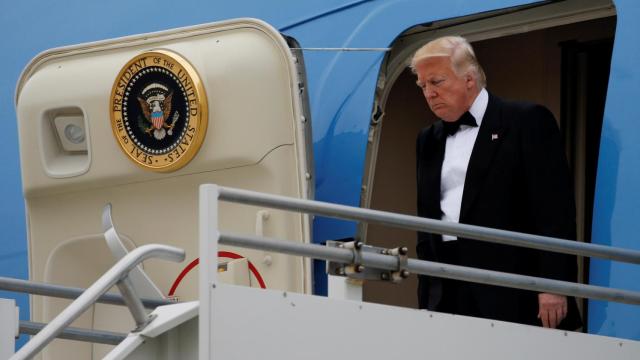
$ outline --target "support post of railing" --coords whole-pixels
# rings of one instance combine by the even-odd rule
[[[0,326],[0,359],[7,359],[14,354],[15,342],[17,335],[16,328],[19,322],[18,317],[18,309],[15,304],[15,300],[11,299],[0,299],[0,319],[2,319]]]
[[[363,301],[363,280],[356,280],[343,276],[337,276],[329,274],[327,275],[328,287],[328,297],[334,299],[358,301]]]
[[[64,329],[68,326],[93,304],[96,302],[99,297],[111,288],[126,275],[130,271],[141,262],[149,258],[159,258],[176,262],[180,262],[184,260],[185,254],[184,250],[174,247],[163,245],[154,244],[139,247],[130,252],[113,266],[84,292],[58,315],[45,327],[19,350],[10,360],[30,359],[38,353],[60,333]]]
[[[199,321],[199,359],[210,359],[211,346],[210,341],[213,332],[210,316],[210,309],[212,292],[217,283],[217,246],[220,234],[218,226],[219,186],[210,184],[202,184],[199,189],[199,253],[200,257],[199,270],[199,292],[200,298]]]
[[[141,300],[138,296],[132,283],[129,277],[127,275],[116,284],[122,296],[125,303],[133,317],[136,324],[136,331],[141,330],[145,325],[151,321],[151,318],[147,315]]]

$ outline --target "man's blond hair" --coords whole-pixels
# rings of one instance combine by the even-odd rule
[[[450,57],[454,72],[459,76],[469,72],[473,74],[479,89],[486,86],[486,76],[476,57],[472,47],[465,38],[458,36],[446,36],[435,39],[429,42],[416,51],[411,61],[410,67],[415,74],[416,67],[419,63],[428,58],[441,56]]]

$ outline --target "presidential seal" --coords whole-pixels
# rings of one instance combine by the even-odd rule
[[[207,126],[207,102],[204,88],[195,70],[189,63],[178,55],[164,50],[158,50],[141,54],[130,60],[122,69],[118,75],[113,86],[110,101],[112,130],[121,148],[128,157],[143,168],[161,172],[174,171],[186,165],[195,155],[203,142]]]

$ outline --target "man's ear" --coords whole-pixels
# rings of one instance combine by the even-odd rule
[[[475,78],[472,73],[467,73],[465,76],[465,82],[467,89],[470,89],[476,86],[476,83]]]

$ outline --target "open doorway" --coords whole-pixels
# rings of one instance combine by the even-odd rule
[[[420,129],[437,120],[428,109],[420,91],[415,84],[415,77],[406,66],[413,51],[430,39],[451,34],[460,34],[470,40],[486,73],[488,91],[500,97],[512,100],[525,100],[545,105],[555,116],[565,137],[567,154],[574,174],[577,208],[578,241],[589,241],[598,152],[611,55],[616,23],[615,10],[610,2],[599,1],[590,16],[575,16],[571,9],[578,9],[582,3],[575,1],[563,2],[568,16],[560,17],[555,3],[540,7],[478,20],[460,19],[447,20],[446,28],[411,29],[398,38],[383,68],[381,76],[382,90],[377,97],[378,103],[384,114],[379,122],[371,127],[373,141],[369,150],[369,173],[365,175],[365,183],[369,192],[362,206],[407,214],[416,214],[415,140]],[[400,285],[377,282],[366,283],[364,289],[364,301],[417,308],[417,277],[413,275]],[[416,232],[370,225],[362,228],[362,236],[368,244],[389,248],[406,245],[410,250],[410,256],[415,258]],[[506,28],[505,24],[513,24],[517,18],[526,19],[527,24]],[[579,265],[581,280],[589,277],[581,259]]]

